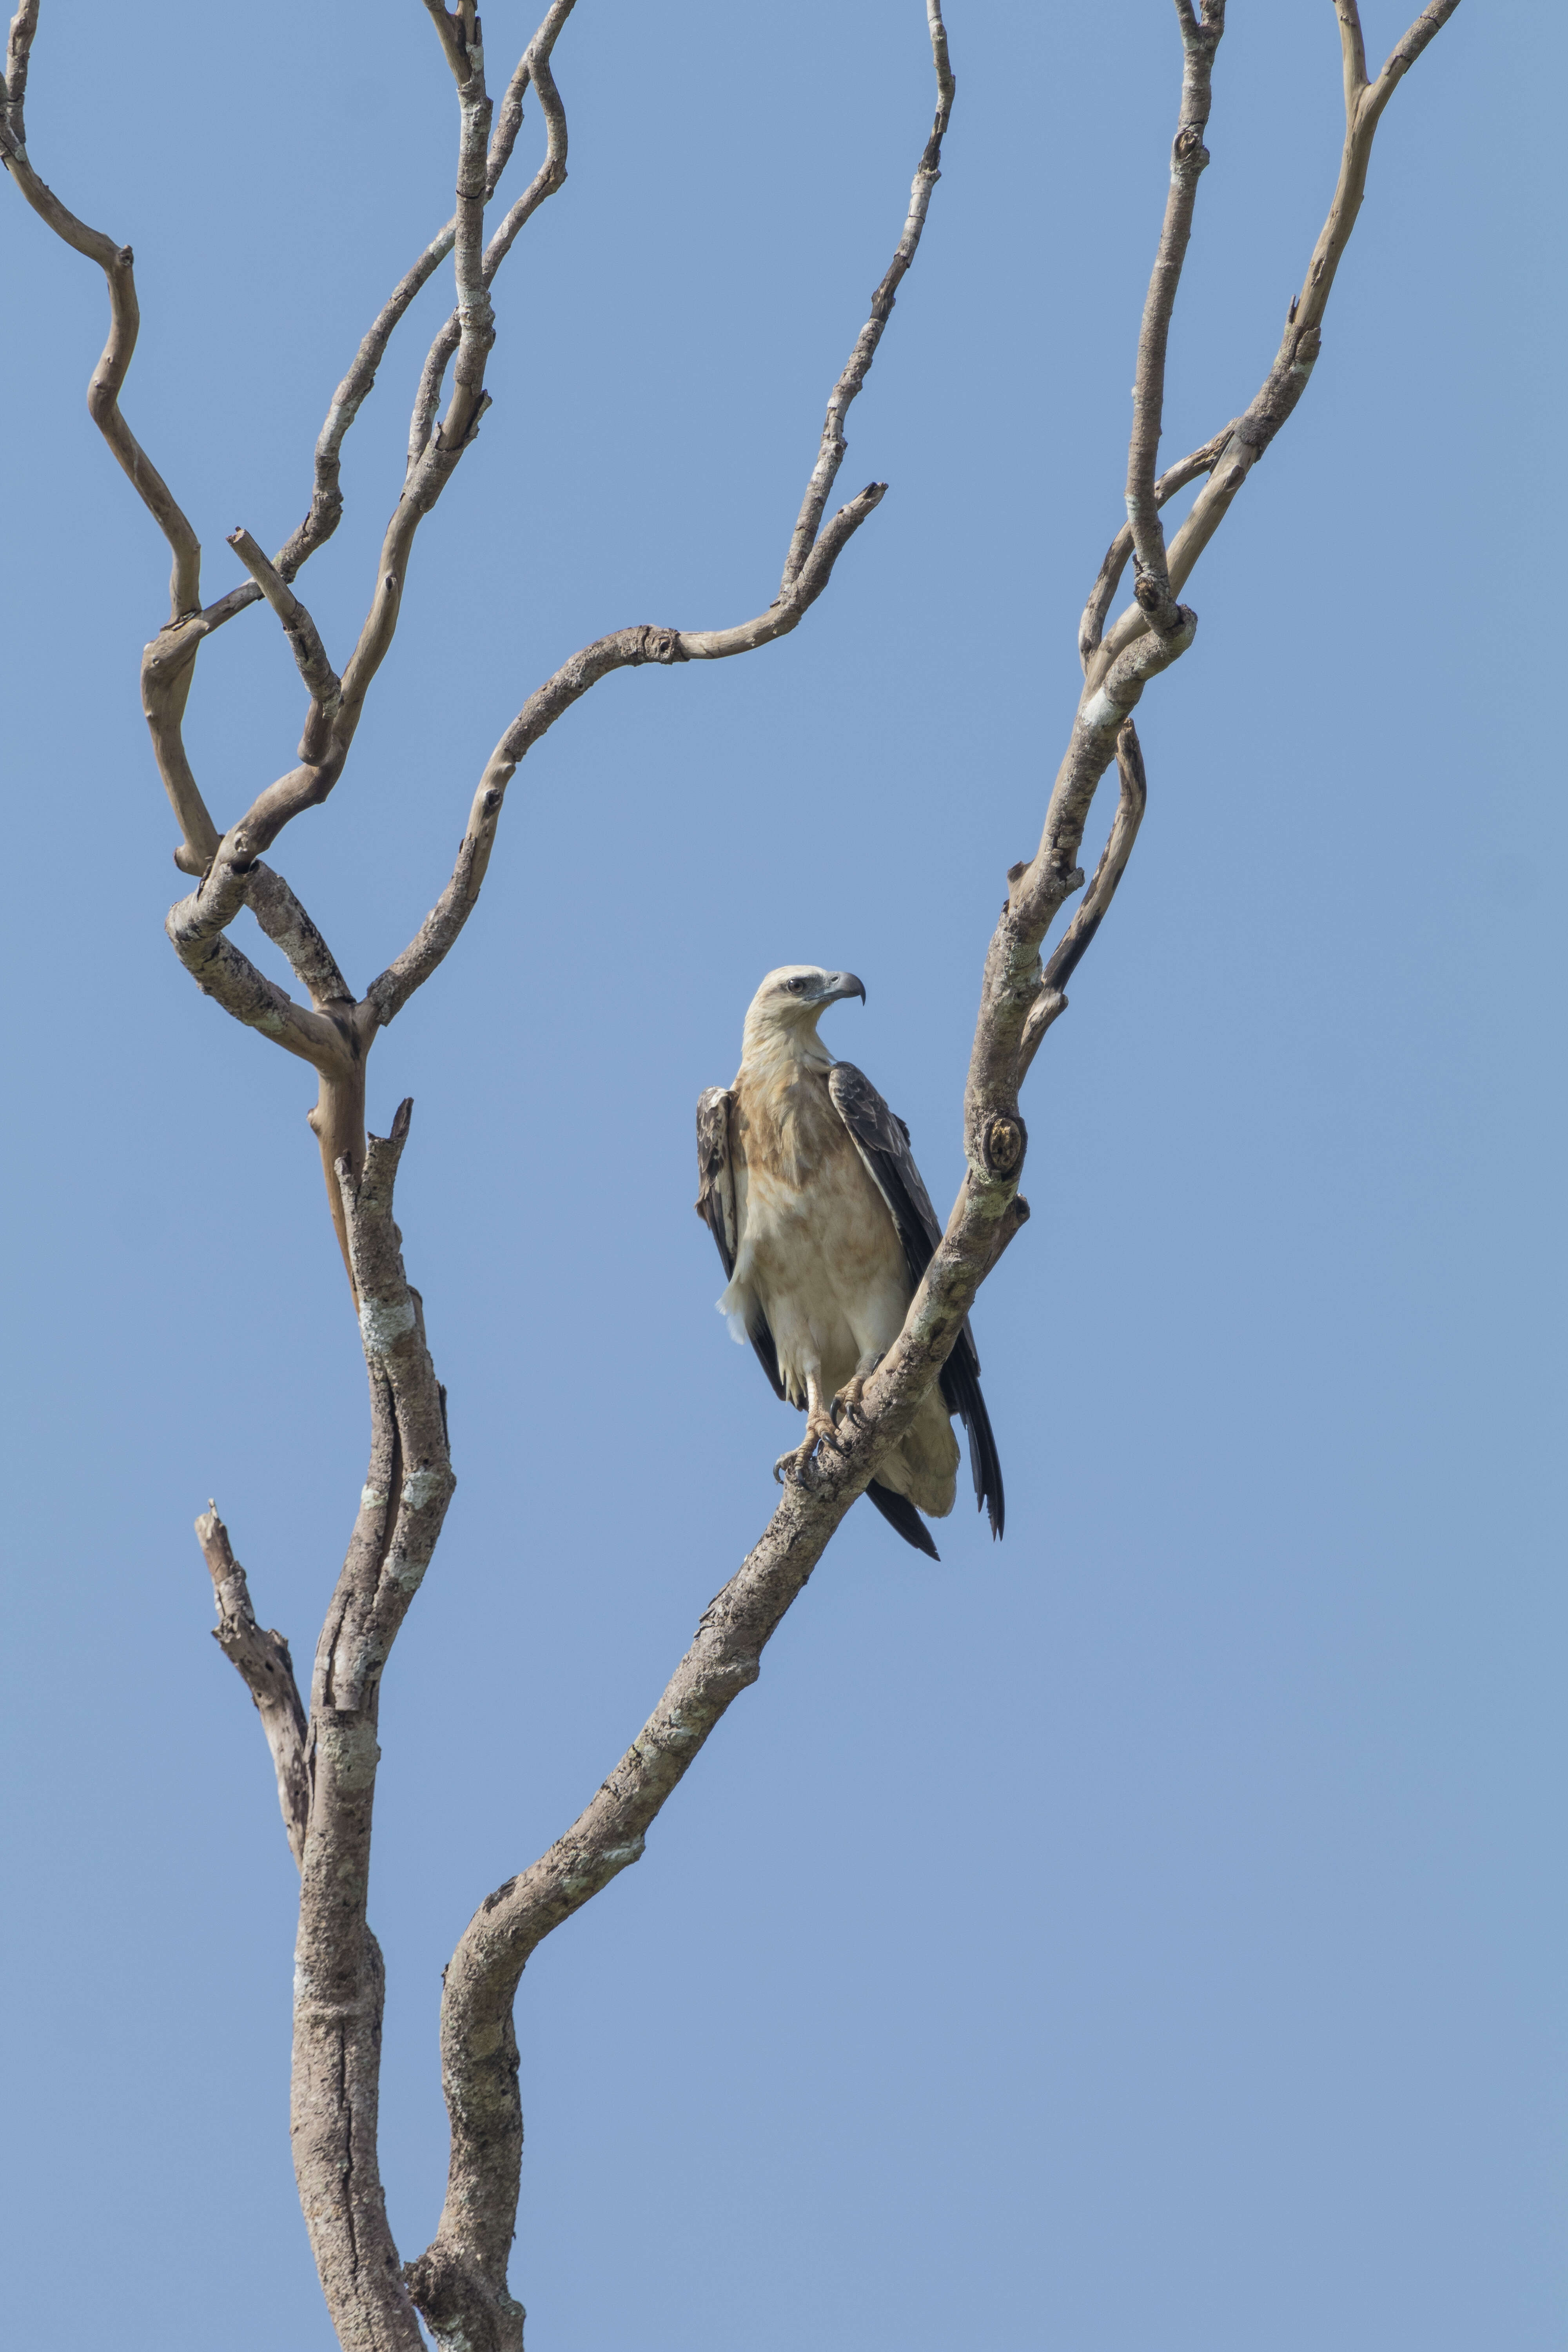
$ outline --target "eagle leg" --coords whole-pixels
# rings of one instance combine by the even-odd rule
[[[842,1417],[859,1426],[866,1426],[866,1417],[861,1409],[860,1401],[867,1381],[883,1360],[886,1350],[869,1351],[862,1357],[855,1373],[835,1396],[831,1408],[835,1423]]]
[[[807,1417],[805,1434],[802,1444],[780,1456],[774,1465],[775,1479],[782,1485],[790,1475],[804,1483],[819,1444],[839,1450],[831,1410],[824,1402],[817,1374],[810,1370],[806,1373]]]

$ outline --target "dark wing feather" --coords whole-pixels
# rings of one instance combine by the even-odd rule
[[[940,1556],[928,1528],[918,1509],[908,1498],[873,1480],[865,1490],[868,1498],[895,1530],[910,1545],[933,1559],[940,1560]]]
[[[733,1097],[731,1090],[710,1087],[700,1096],[697,1113],[697,1137],[700,1191],[694,1206],[712,1233],[728,1281],[733,1276],[739,1244],[737,1203],[730,1144],[730,1114]],[[776,1349],[771,1330],[760,1313],[747,1332],[758,1359],[779,1399],[786,1396],[778,1368]]]
[[[918,1286],[942,1237],[942,1229],[910,1151],[909,1130],[857,1066],[840,1062],[828,1073],[829,1096],[889,1207],[902,1244],[911,1278]],[[1005,1520],[1005,1499],[998,1454],[979,1383],[980,1363],[967,1318],[940,1377],[944,1403],[963,1419],[970,1440],[970,1456],[978,1507],[986,1507],[994,1537],[1002,1535]]]

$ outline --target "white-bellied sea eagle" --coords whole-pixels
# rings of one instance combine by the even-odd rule
[[[816,1033],[826,1006],[866,991],[856,975],[797,964],[769,972],[746,1012],[740,1070],[731,1088],[709,1087],[698,1101],[700,1191],[696,1209],[711,1228],[729,1283],[719,1305],[738,1341],[750,1340],[778,1396],[807,1411],[805,1444],[778,1465],[803,1465],[819,1442],[833,1443],[834,1405],[856,1406],[863,1383],[901,1328],[909,1304],[941,1237],[941,1228],[910,1150],[909,1130],[858,1069],[832,1058]],[[968,1322],[911,1425],[867,1490],[877,1508],[910,1545],[939,1557],[920,1513],[943,1517],[953,1508],[960,1451],[951,1419],[956,1412],[967,1427],[977,1505],[986,1507],[994,1537],[1004,1531],[1004,1493],[997,1452],[979,1384],[979,1364]]]

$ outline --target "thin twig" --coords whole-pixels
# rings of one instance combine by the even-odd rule
[[[939,179],[942,142],[949,125],[955,89],[939,0],[927,0],[927,17],[937,83],[937,103],[932,127],[914,177],[906,221],[892,260],[871,299],[870,315],[829,398],[819,448],[790,543],[781,582],[781,596],[795,584],[815,544],[824,511],[847,447],[843,426],[849,407],[864,383],[895,301],[897,290],[916,256],[933,190]]]

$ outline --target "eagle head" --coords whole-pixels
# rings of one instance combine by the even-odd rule
[[[766,1045],[794,1049],[816,1045],[816,1025],[826,1005],[855,995],[865,1003],[865,985],[856,974],[808,965],[791,965],[778,968],[765,975],[747,1011],[744,1034],[747,1051]]]

